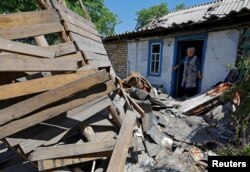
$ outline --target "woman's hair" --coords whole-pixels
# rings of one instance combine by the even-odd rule
[[[190,47],[186,49],[189,50],[193,50],[194,53],[196,50],[194,47]]]

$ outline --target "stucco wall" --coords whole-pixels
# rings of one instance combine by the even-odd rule
[[[129,59],[128,66],[128,71],[131,72],[136,71],[140,72],[140,74],[147,78],[152,84],[157,85],[163,85],[165,90],[170,93],[171,85],[171,78],[172,72],[171,67],[173,63],[174,42],[174,38],[164,38],[163,41],[164,46],[163,47],[162,67],[161,76],[159,77],[148,77],[147,74],[148,60],[148,56],[149,40],[160,39],[158,38],[145,38],[147,39],[140,40],[136,42],[132,41],[128,43],[128,61]]]
[[[240,31],[234,30],[225,30],[227,31],[212,32],[208,33],[208,37],[205,58],[203,72],[203,78],[202,82],[201,91],[203,91],[209,88],[219,82],[224,80],[228,73],[226,66],[228,64],[234,64],[236,57],[237,49],[240,33]],[[149,40],[159,39],[161,38],[145,38],[142,40],[132,41],[128,42],[128,72],[137,71],[141,73],[145,77],[153,84],[158,85],[163,85],[166,92],[170,93],[171,90],[172,68],[174,56],[174,44],[175,38],[163,38],[164,44],[163,50],[162,69],[160,77],[148,77],[147,74],[148,58],[148,54]]]
[[[203,71],[202,91],[203,91],[209,88],[220,81],[223,81],[228,74],[228,70],[226,66],[229,64],[233,64],[235,61],[237,53],[238,42],[239,42],[240,31],[236,30],[228,30],[224,31],[214,32],[209,33],[206,51],[205,60]]]

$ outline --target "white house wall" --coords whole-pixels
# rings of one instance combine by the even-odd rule
[[[137,71],[138,72],[143,76],[147,78],[153,85],[163,85],[165,90],[170,93],[171,87],[172,66],[173,64],[174,42],[174,38],[164,38],[163,41],[164,42],[162,60],[162,68],[161,75],[162,76],[158,77],[147,76],[148,60],[148,56],[149,40],[159,39],[157,38],[148,38],[136,42],[132,41],[133,42],[128,43],[128,58],[129,62],[128,69],[129,72]]]
[[[234,63],[236,59],[238,44],[240,35],[240,31],[236,30],[225,30],[227,31],[211,32],[209,33],[206,51],[205,60],[205,64],[203,70],[203,72],[202,91],[206,90],[220,81],[224,81],[225,78],[228,74],[228,69],[226,66],[230,64],[234,64]]]
[[[203,91],[209,88],[219,82],[224,80],[228,73],[226,65],[235,63],[238,44],[240,33],[240,31],[236,30],[225,30],[227,31],[211,32],[208,35],[206,51],[204,64],[202,86],[201,90]],[[130,41],[128,44],[128,72],[136,71],[141,73],[140,74],[148,79],[152,84],[157,85],[163,85],[166,92],[171,93],[172,65],[173,65],[174,53],[175,38],[163,38],[164,46],[163,45],[162,67],[161,76],[157,77],[147,76],[148,60],[148,56],[149,40],[157,40],[161,38],[145,38],[135,41]]]

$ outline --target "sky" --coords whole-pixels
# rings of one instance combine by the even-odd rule
[[[188,7],[212,1],[213,0],[105,0],[105,3],[108,8],[113,12],[117,14],[121,21],[121,24],[117,25],[116,28],[116,33],[123,33],[127,31],[133,31],[136,25],[136,13],[138,10],[162,3],[162,2],[167,3],[170,10],[174,9],[174,7],[178,4],[183,3]]]

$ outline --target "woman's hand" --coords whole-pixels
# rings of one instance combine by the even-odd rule
[[[201,80],[202,78],[201,72],[198,72],[198,79]]]
[[[178,69],[179,65],[178,65],[174,67],[173,66],[172,70],[175,71]]]

